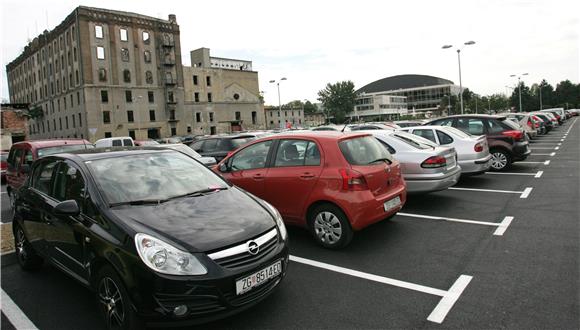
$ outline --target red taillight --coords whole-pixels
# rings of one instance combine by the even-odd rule
[[[446,166],[446,161],[445,157],[441,156],[433,156],[424,161],[421,165],[422,168],[438,168]]]
[[[509,131],[504,131],[503,130],[502,135],[507,136],[514,138],[514,140],[518,141],[523,140],[523,138],[524,136],[522,131],[516,130],[507,130]]]
[[[531,128],[533,128],[533,124],[531,120],[529,119],[528,118],[527,125]]]
[[[477,152],[482,152],[483,150],[483,145],[481,143],[477,143],[474,147],[474,151]]]
[[[561,116],[557,115],[556,114],[556,119],[559,120],[560,120]]]
[[[357,171],[345,169],[340,169],[339,172],[342,178],[342,190],[354,190],[358,191],[365,190],[369,190],[365,179],[363,175]]]
[[[535,125],[536,128],[540,128],[540,123],[538,122],[536,122]]]

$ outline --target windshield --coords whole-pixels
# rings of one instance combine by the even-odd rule
[[[349,139],[340,142],[339,147],[346,160],[352,165],[368,165],[381,160],[387,160],[392,163],[393,158],[386,148],[381,145],[373,136],[365,136],[361,137]]]
[[[414,147],[414,148],[421,149],[432,149],[438,145],[426,139],[409,133],[403,132],[397,132],[393,134],[392,135],[392,136],[405,143]]]
[[[37,153],[39,158],[41,157],[59,153],[71,152],[72,151],[87,149],[93,149],[95,145],[89,144],[76,144],[74,145],[63,145],[59,146],[42,148],[37,150]]]
[[[174,151],[137,154],[119,157],[96,160],[86,162],[102,192],[110,204],[157,200],[162,201],[175,197],[208,189],[225,189],[229,186],[210,170],[187,156]]]

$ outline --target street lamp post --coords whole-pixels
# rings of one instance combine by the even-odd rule
[[[281,107],[280,89],[280,82],[288,79],[285,77],[283,77],[278,80],[279,81],[274,80],[270,80],[269,83],[276,83],[277,85],[278,96],[279,104],[279,112],[281,113],[282,108]]]
[[[460,89],[460,102],[461,114],[463,114],[464,110],[463,98],[462,79],[461,68],[460,53],[462,49],[466,46],[475,44],[475,42],[473,41],[468,41],[463,44],[465,45],[461,47],[456,49],[458,58],[459,75]],[[453,45],[445,45],[441,47],[443,48],[441,49],[448,49],[453,47]]]
[[[542,87],[541,82],[539,86],[538,84],[539,92],[539,96],[540,110],[544,109],[543,108],[542,99]]]
[[[513,74],[509,76],[511,77],[515,77],[517,76],[518,80],[518,84],[519,102],[519,112],[522,112],[522,107],[521,90],[521,77],[527,75],[528,75],[528,73],[524,73],[520,75],[517,75]]]

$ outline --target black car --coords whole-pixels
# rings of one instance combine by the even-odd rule
[[[234,135],[211,136],[194,142],[189,146],[196,152],[205,157],[214,157],[218,163],[229,154],[228,153],[256,139],[256,135],[240,134]]]
[[[469,134],[477,136],[482,135],[486,135],[491,156],[491,170],[496,171],[501,171],[507,169],[513,162],[525,160],[531,153],[529,146],[529,141],[527,136],[521,127],[507,119],[505,116],[491,115],[457,115],[436,119],[424,124],[431,125],[452,126]]]
[[[108,328],[141,328],[147,325],[165,326],[184,325],[210,321],[242,311],[268,296],[285,275],[288,262],[287,232],[278,211],[268,203],[228,183],[201,164],[175,150],[142,149],[105,151],[101,148],[93,151],[48,156],[35,162],[25,185],[17,191],[13,227],[19,265],[26,270],[38,268],[45,260],[96,292],[96,299]]]

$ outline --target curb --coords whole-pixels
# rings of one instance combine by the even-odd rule
[[[13,250],[14,251],[9,251],[1,254],[0,257],[0,264],[2,268],[8,266],[12,265],[17,263],[17,259],[15,251]]]

